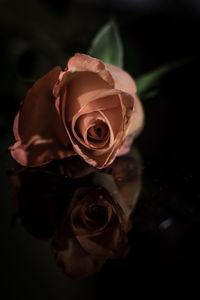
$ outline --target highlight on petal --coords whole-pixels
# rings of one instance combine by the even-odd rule
[[[73,154],[74,152],[70,145],[67,134],[55,107],[55,99],[52,93],[53,87],[58,78],[60,71],[60,67],[56,67],[48,73],[45,76],[38,80],[28,92],[23,103],[22,104],[20,110],[15,119],[13,129],[16,140],[17,140],[15,144],[9,148],[12,156],[16,161],[25,166],[39,166],[47,163],[52,160],[69,156]]]

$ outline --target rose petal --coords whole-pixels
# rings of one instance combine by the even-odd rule
[[[122,122],[122,111],[121,106],[118,106],[110,109],[106,109],[102,110],[102,114],[104,115],[107,120],[109,120],[110,126],[111,126],[114,137],[114,139],[117,135],[121,126]]]
[[[72,129],[73,134],[80,143],[90,149],[92,148],[97,149],[104,147],[109,141],[109,136],[110,136],[109,132],[109,128],[102,117],[102,115],[98,112],[95,112],[91,113],[82,115],[77,119],[75,129],[73,126]],[[94,132],[92,137],[92,134],[94,127],[101,123],[105,126],[107,127],[107,131],[103,138],[99,138]],[[77,136],[79,132],[80,136]],[[102,124],[101,127],[103,126]]]
[[[126,138],[124,142],[121,146],[118,152],[117,151],[117,156],[121,156],[127,154],[130,150],[132,144],[136,136],[137,137],[139,135],[142,130],[144,126],[144,111],[141,103],[138,97],[136,96],[135,95],[134,110],[134,111],[131,117],[130,122],[128,129],[126,133]]]
[[[108,64],[106,64],[106,69],[108,70],[112,77],[114,81],[114,88],[122,91],[127,93],[131,95],[135,95],[137,90],[135,82],[133,79],[127,72],[116,66]]]
[[[76,53],[74,56],[69,59],[68,64],[68,70],[73,72],[78,71],[90,71],[96,73],[98,73],[101,78],[107,82],[110,86],[110,87],[114,87],[114,82],[109,70],[107,70],[106,64],[99,60],[90,56],[84,54]]]
[[[91,125],[90,126],[88,130],[88,138],[98,141],[106,140],[104,139],[107,137],[108,133],[108,127],[103,121],[99,120],[100,121]]]
[[[137,90],[135,82],[131,76],[128,73],[121,69],[116,66],[107,64],[106,67],[107,69],[110,73],[114,80],[115,84],[115,88],[123,91],[128,93],[132,95],[134,95],[135,102],[134,103],[134,109],[130,122],[129,127],[126,133],[126,138],[124,142],[117,153],[117,157],[118,156],[124,155],[128,153],[135,137],[140,133],[143,128],[144,124],[144,113],[142,105],[140,100],[137,96],[136,94]]]
[[[67,109],[65,110],[66,114],[66,120],[68,121],[72,120],[73,116],[81,109],[87,105],[94,99],[98,98],[99,95],[104,91],[108,91],[108,88],[110,88],[107,83],[103,80],[102,80],[100,76],[94,73],[90,72],[82,72],[77,74],[74,78],[67,83],[67,86],[66,97],[65,97]]]
[[[68,122],[72,121],[75,116],[77,118],[76,119],[81,115],[92,112],[97,111],[101,111],[107,109],[116,108],[114,107],[120,106],[120,94],[123,93],[117,90],[111,89],[108,90],[106,88],[105,90],[101,90],[95,95],[91,95],[92,97],[91,99],[88,94],[85,95],[87,103],[79,108],[76,112],[74,109],[74,113],[68,118],[65,112],[67,108],[68,103],[64,100],[62,104],[63,116],[64,120],[67,120]],[[75,101],[76,103],[76,99],[75,98],[74,101],[69,101],[72,106]]]
[[[48,73],[45,76],[38,80],[28,92],[19,112],[16,117],[14,123],[14,132],[17,142],[12,146],[9,149],[13,158],[21,164],[27,166],[39,166],[55,159],[66,157],[73,154],[74,152],[70,146],[70,143],[64,127],[55,108],[55,100],[52,93],[53,87],[58,78],[60,71],[60,67],[56,67]]]

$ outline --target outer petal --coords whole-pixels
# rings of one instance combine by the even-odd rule
[[[117,66],[106,64],[106,69],[111,75],[114,81],[114,88],[119,90],[123,91],[132,95],[135,95],[137,90],[135,82],[131,76],[125,71],[117,67]]]
[[[84,54],[76,53],[74,56],[69,59],[67,67],[68,67],[68,70],[73,72],[76,71],[88,71],[93,72],[99,74],[100,77],[108,83],[109,83],[111,87],[114,87],[114,81],[112,76],[104,63],[98,59],[92,57]]]
[[[137,137],[138,136],[143,128],[144,124],[144,111],[141,102],[137,96],[135,94],[134,110],[130,120],[130,123],[128,129],[127,128],[126,138],[124,142],[117,153],[117,156],[121,156],[127,154],[130,150],[132,144],[136,136]]]
[[[121,90],[134,96],[135,101],[134,102],[134,110],[131,117],[130,123],[127,129],[126,134],[126,138],[124,142],[120,148],[116,156],[120,156],[125,154],[129,152],[134,139],[140,133],[143,128],[144,124],[144,112],[141,101],[140,100],[137,96],[136,94],[137,90],[135,82],[131,76],[128,73],[121,69],[113,65],[108,65],[107,63],[106,68],[110,73],[115,83],[115,88]]]
[[[60,67],[56,67],[48,73],[45,76],[38,80],[28,92],[19,112],[14,121],[14,127],[13,129],[16,140],[17,140],[15,144],[9,148],[12,156],[17,162],[25,166],[39,166],[45,164],[54,159],[57,159],[69,156],[73,153],[67,134],[56,109],[55,104],[55,99],[52,93],[53,87],[58,79],[61,70]]]

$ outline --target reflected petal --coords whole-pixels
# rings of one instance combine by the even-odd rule
[[[55,246],[52,247],[52,250],[55,256],[57,262],[60,267],[62,268],[66,275],[67,275],[73,279],[80,279],[87,276],[94,274],[99,271],[107,259],[105,257],[99,256],[93,256],[89,254],[83,250],[78,242],[74,238],[70,238],[66,247],[64,250],[60,250],[55,248]]]

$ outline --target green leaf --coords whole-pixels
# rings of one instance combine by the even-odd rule
[[[160,89],[156,88],[154,89],[153,89],[149,91],[144,94],[142,94],[142,99],[145,100],[153,98],[159,94],[159,90]]]
[[[89,55],[99,59],[106,63],[115,65],[121,68],[123,68],[123,48],[120,36],[116,25],[114,21],[110,21],[110,22],[103,26],[93,39],[91,46],[88,52]]]
[[[137,93],[141,98],[146,99],[151,98],[156,95],[157,89],[155,89],[159,84],[160,80],[169,72],[191,61],[193,59],[191,58],[184,58],[184,59],[164,65],[157,69],[153,71],[140,76],[134,81],[136,81],[137,89]]]

